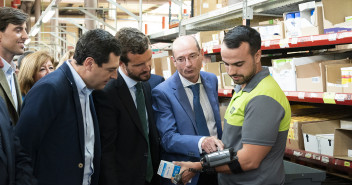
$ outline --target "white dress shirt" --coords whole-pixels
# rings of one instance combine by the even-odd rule
[[[0,57],[4,64],[4,67],[2,69],[5,75],[11,92],[13,101],[14,102],[16,111],[18,111],[18,102],[16,89],[15,82],[14,74],[16,67],[12,60],[10,64],[1,57]]]

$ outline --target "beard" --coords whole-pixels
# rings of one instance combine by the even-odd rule
[[[236,75],[238,74],[232,75],[230,76],[233,77],[239,77],[239,79],[238,80],[234,80],[233,78],[233,82],[238,85],[248,84],[253,77],[255,76],[256,72],[256,66],[254,60],[253,58],[253,62],[252,71],[250,72],[251,73],[245,76],[243,75]]]
[[[136,81],[142,81],[144,82],[149,80],[151,75],[150,71],[146,71],[137,75],[138,74],[135,74],[126,67],[126,70],[129,77]]]

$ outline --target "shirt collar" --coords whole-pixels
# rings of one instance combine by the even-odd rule
[[[3,70],[5,74],[9,75],[10,73],[10,75],[14,73],[15,72],[15,68],[16,68],[14,63],[12,60],[10,64],[4,59],[1,57],[0,57],[4,64],[4,67],[1,69]]]
[[[201,83],[201,79],[199,74],[199,77],[196,83],[190,82],[190,81],[185,78],[179,73],[178,72],[182,85],[184,86],[182,87],[187,87],[191,85],[197,84],[197,83]]]
[[[66,63],[69,67],[73,76],[74,79],[79,93],[81,93],[85,95],[89,95],[91,94],[93,90],[88,88],[87,87],[85,83],[78,73],[77,72],[73,67],[69,61],[70,60],[66,61]]]
[[[260,82],[263,79],[269,75],[270,75],[270,73],[268,67],[262,67],[262,70],[253,76],[252,78],[243,89],[243,91],[247,92],[251,92]],[[240,91],[241,89],[241,85],[236,85],[235,87],[235,91],[236,93]]]
[[[134,80],[128,76],[123,72],[121,68],[119,68],[119,72],[120,74],[123,78],[127,85],[129,89],[134,87],[137,83],[138,82]]]

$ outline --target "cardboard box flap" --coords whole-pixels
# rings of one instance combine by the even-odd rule
[[[352,160],[352,157],[348,157],[348,149],[352,149],[352,130],[341,129],[337,129],[335,130],[334,147],[334,157],[346,160]]]
[[[321,76],[321,71],[319,67],[319,63],[318,62],[314,62],[309,64],[304,65],[296,66],[296,72],[297,78],[307,78],[312,77]]]
[[[328,64],[330,65],[326,65],[326,79],[327,83],[338,84],[342,84],[341,72],[341,68],[344,67],[352,67],[352,64]]]
[[[345,22],[345,17],[350,16],[352,15],[351,6],[352,8],[352,0],[322,0],[323,7],[324,27],[325,28],[329,28],[334,27],[335,24],[339,24],[340,23]]]
[[[330,134],[334,133],[335,129],[341,128],[340,127],[340,120],[330,120],[328,121],[323,121],[314,123],[304,124],[302,126],[302,132],[308,134],[314,135],[321,134]]]

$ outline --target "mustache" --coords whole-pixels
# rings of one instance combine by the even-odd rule
[[[235,74],[236,75],[230,75],[230,77],[245,77],[243,75],[239,75]]]

